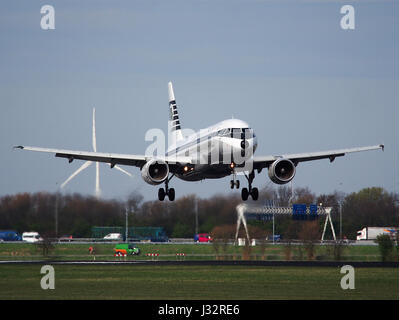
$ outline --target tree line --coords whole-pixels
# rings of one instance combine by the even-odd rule
[[[79,194],[67,194],[39,192],[37,193],[20,193],[0,197],[0,230],[14,230],[20,233],[27,231],[36,231],[48,237],[60,236],[68,234],[78,238],[83,237],[92,237],[92,226],[125,226],[125,212],[128,211],[128,222],[130,227],[150,226],[155,227],[163,227],[169,237],[192,238],[196,230],[202,234],[223,229],[229,230],[228,237],[234,232],[237,219],[235,208],[241,201],[239,194],[218,195],[208,198],[199,198],[194,195],[184,196],[173,202],[143,201],[143,197],[137,193],[132,193],[124,200],[107,200]],[[333,207],[332,216],[336,232],[339,232],[339,218],[342,214],[342,234],[349,239],[355,239],[357,231],[366,226],[399,226],[399,194],[390,192],[378,187],[365,188],[357,192],[347,194],[337,191],[330,194],[317,195],[308,188],[295,188],[293,194],[288,186],[266,187],[261,190],[257,203],[263,205],[266,200],[273,200],[275,205],[286,206],[293,203],[316,204]],[[276,232],[286,239],[296,239],[304,235],[304,222],[293,220],[289,217],[276,220]],[[263,237],[271,233],[271,222],[256,221],[248,221],[254,237]],[[324,221],[318,218],[319,230]]]

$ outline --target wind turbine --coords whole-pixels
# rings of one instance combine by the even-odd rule
[[[62,189],[74,178],[81,172],[90,166],[93,162],[94,161],[85,161],[81,167],[80,167],[70,176],[61,184],[60,188]],[[96,139],[95,118],[95,108],[93,108],[92,127],[92,143],[93,151],[97,153]],[[99,162],[96,162],[96,172],[95,191],[95,195],[98,199],[101,195],[99,176]],[[115,165],[114,168],[131,177],[133,175],[123,169],[117,165]],[[107,165],[111,166],[111,163]]]

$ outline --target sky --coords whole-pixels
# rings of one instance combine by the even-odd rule
[[[308,187],[318,195],[338,190],[348,193],[372,186],[380,186],[391,192],[399,192],[398,140],[399,100],[399,1],[269,1],[255,0],[83,1],[7,1],[0,2],[0,196],[22,192],[58,192],[60,185],[83,163],[77,160],[71,163],[50,154],[13,150],[13,145],[22,145],[91,151],[92,107],[96,107],[97,151],[143,155],[150,142],[144,140],[147,129],[158,128],[166,131],[169,110],[167,82],[173,82],[182,127],[198,130],[232,117],[248,122],[258,137],[257,155],[309,152],[380,144],[385,143],[385,150],[351,154],[333,161],[323,160],[299,164],[293,187]],[[133,174],[132,179],[102,163],[100,169],[100,181],[103,198],[125,199],[132,191],[140,192],[146,200],[156,200],[158,187],[145,184],[137,167],[122,167]],[[173,178],[169,186],[175,188],[177,198],[192,193],[200,197],[241,192],[229,188],[230,177],[189,183]],[[62,192],[93,195],[95,188],[95,167],[91,166],[69,183]],[[55,30],[42,30],[40,8],[47,4],[55,8]],[[355,10],[355,30],[341,29],[341,6],[351,4]],[[264,169],[255,179],[254,186],[261,188],[271,183]]]

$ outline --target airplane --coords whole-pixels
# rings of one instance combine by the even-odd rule
[[[337,158],[350,153],[382,149],[384,151],[384,144],[370,146],[317,152],[260,156],[255,156],[257,145],[257,138],[252,128],[244,121],[237,119],[228,119],[189,135],[183,135],[172,84],[170,81],[168,85],[169,105],[169,117],[168,126],[169,146],[165,154],[157,155],[138,155],[94,152],[56,149],[26,146],[19,145],[13,148],[24,150],[51,153],[57,157],[66,158],[70,163],[75,160],[82,160],[108,163],[112,169],[117,165],[135,166],[140,168],[143,180],[151,185],[166,185],[158,189],[158,200],[163,201],[167,195],[170,201],[175,200],[175,189],[168,186],[174,176],[185,181],[198,181],[206,179],[217,179],[233,175],[230,185],[231,189],[240,188],[240,181],[236,178],[237,174],[242,173],[248,181],[248,187],[241,188],[241,197],[244,202],[251,196],[253,200],[257,200],[259,196],[258,188],[252,186],[255,176],[255,171],[258,175],[266,167],[270,181],[280,185],[288,183],[294,178],[297,165],[302,162],[324,159],[329,159],[331,163]]]

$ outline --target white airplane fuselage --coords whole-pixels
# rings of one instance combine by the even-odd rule
[[[166,156],[178,156],[191,158],[194,164],[187,172],[175,176],[186,181],[196,181],[206,179],[216,179],[231,175],[233,169],[237,172],[242,171],[245,163],[253,156],[257,146],[257,139],[253,131],[246,122],[238,119],[227,119],[207,128],[199,131],[177,142],[168,148]]]

